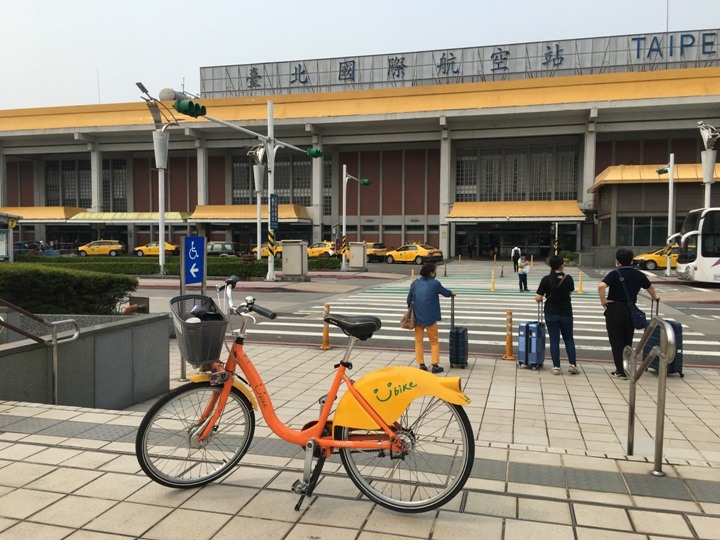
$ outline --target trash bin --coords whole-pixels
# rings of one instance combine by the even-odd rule
[[[284,276],[303,276],[307,275],[308,269],[307,242],[299,240],[284,240],[281,242],[282,248],[282,267]]]
[[[195,368],[209,362],[219,360],[228,320],[211,298],[200,295],[181,295],[171,299],[170,303],[179,351],[183,358]]]

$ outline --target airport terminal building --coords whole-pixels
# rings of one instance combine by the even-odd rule
[[[200,68],[201,99],[210,116],[265,135],[268,123],[268,100],[272,100],[275,138],[298,147],[316,146],[325,152],[321,160],[281,148],[276,157],[273,188],[279,200],[277,239],[334,240],[345,214],[349,240],[383,241],[389,248],[417,240],[440,247],[447,257],[461,254],[471,239],[484,257],[492,249],[507,257],[515,244],[536,257],[548,254],[557,235],[561,250],[580,252],[603,263],[617,245],[642,250],[666,244],[669,213],[669,177],[655,172],[675,156],[675,230],[688,210],[703,206],[704,193],[698,120],[720,127],[720,30],[710,29],[375,55]],[[0,213],[18,216],[14,239],[68,244],[102,238],[120,240],[131,249],[158,237],[158,178],[153,149],[154,118],[139,94],[138,102],[0,111]],[[165,224],[171,241],[192,233],[234,241],[250,249],[256,242],[257,212],[252,157],[247,154],[259,140],[219,123],[175,114],[169,101],[162,108],[173,113],[178,125],[169,125],[169,159],[165,177]],[[371,179],[370,186],[343,180],[343,167],[352,176]],[[262,214],[267,215],[267,189],[262,194]],[[720,206],[717,188],[711,195],[712,206]],[[347,188],[347,207],[343,213],[343,186]]]

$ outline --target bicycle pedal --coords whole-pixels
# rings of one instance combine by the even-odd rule
[[[293,492],[300,495],[304,495],[307,493],[308,483],[301,480],[296,480],[293,484],[291,488],[292,492]]]
[[[214,372],[210,374],[210,385],[218,385],[223,383],[227,381],[229,377],[228,371],[222,371],[220,372]]]

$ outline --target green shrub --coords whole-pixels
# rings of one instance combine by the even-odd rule
[[[141,276],[152,276],[159,275],[160,271],[159,260],[154,257],[137,257],[129,256],[107,257],[38,257],[24,256],[17,259],[19,263],[33,263],[48,267],[57,267],[79,269],[97,272]],[[206,276],[211,277],[217,277],[224,278],[234,274],[242,279],[263,278],[267,275],[267,259],[252,259],[248,260],[240,257],[208,257],[207,261]],[[342,264],[340,258],[331,257],[329,258],[313,258],[308,260],[308,269],[312,271],[331,270],[338,270]],[[181,260],[179,256],[166,257],[165,275],[179,277]],[[275,259],[274,266],[276,270],[282,270],[282,259]]]
[[[117,275],[101,272],[96,272],[39,263],[0,264],[0,297],[7,301],[32,313],[53,314],[85,314],[102,315],[113,314],[119,302],[124,299],[138,287],[138,278],[125,275]]]

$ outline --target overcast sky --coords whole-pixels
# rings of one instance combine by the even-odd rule
[[[201,66],[271,62],[357,55],[380,54],[552,40],[686,30],[720,29],[720,0],[358,0],[275,0],[251,2],[247,0],[183,1],[125,0],[0,0],[2,27],[0,34],[0,109],[139,101],[140,95],[135,83],[141,80],[155,97],[165,86],[200,94],[199,71]]]

